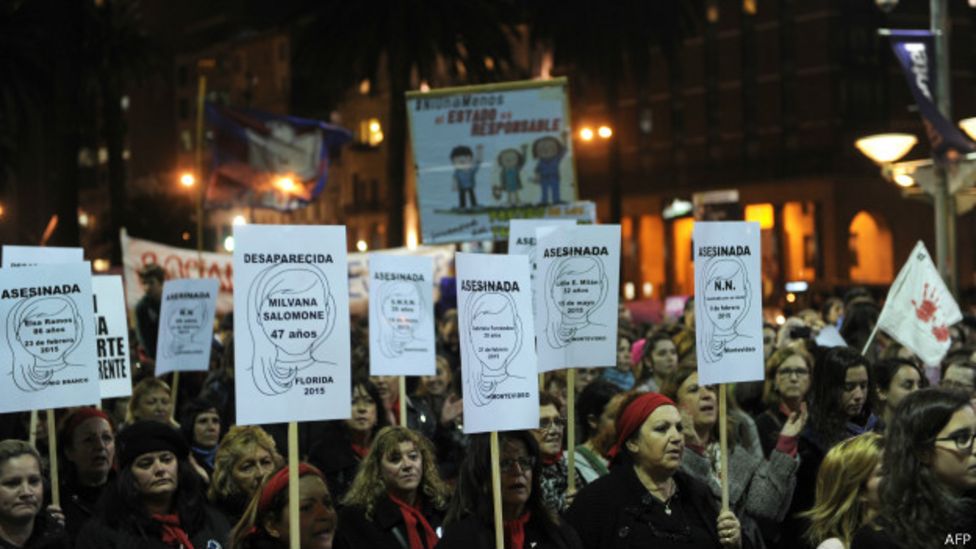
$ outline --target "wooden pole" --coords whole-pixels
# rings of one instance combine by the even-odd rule
[[[861,356],[865,356],[868,351],[873,343],[879,328],[879,324],[877,322],[876,324],[869,336],[869,337],[864,346],[861,352]]]
[[[567,371],[567,446],[568,468],[568,490],[570,493],[575,492],[576,488],[575,467],[575,448],[576,442],[575,423],[576,419],[575,414],[575,392],[576,370],[570,367]]]
[[[407,401],[405,376],[399,376],[399,423],[401,427],[408,427],[407,420]]]
[[[36,438],[38,423],[38,410],[31,410],[30,414],[29,425],[29,431],[28,436],[30,445],[36,448]]]
[[[300,542],[300,524],[299,501],[300,497],[299,484],[299,470],[298,423],[293,421],[288,423],[288,477],[288,508],[289,530],[289,543],[290,549],[301,549]]]
[[[722,507],[722,511],[729,511],[729,491],[728,468],[727,420],[727,385],[723,383],[719,387],[719,418],[720,452],[721,456],[720,461],[720,474]]]
[[[178,389],[179,385],[180,377],[180,371],[174,371],[171,380],[172,384],[171,389],[171,419],[175,421],[177,406]]]
[[[505,549],[503,518],[501,490],[500,465],[500,454],[498,434],[497,431],[491,431],[490,436],[491,469],[492,481],[492,493],[494,514],[495,546],[496,549]]]
[[[47,409],[47,432],[49,460],[49,472],[51,487],[52,499],[51,503],[55,506],[60,506],[60,492],[58,466],[57,441],[55,419],[55,409]]]

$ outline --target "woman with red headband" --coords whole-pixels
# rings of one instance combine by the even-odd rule
[[[419,433],[403,427],[396,426],[383,428],[375,439],[342,503],[335,545],[336,549],[356,549],[368,547],[372,549],[433,549],[439,541],[437,531],[443,517],[442,511],[447,503],[448,489],[440,478],[432,445]]]
[[[114,476],[115,452],[115,429],[107,414],[97,408],[83,407],[75,410],[62,420],[58,436],[61,459],[61,503],[66,519],[66,527],[70,537],[74,539],[84,524],[93,516],[97,502],[109,481]]]
[[[267,478],[248,506],[242,519],[233,529],[230,536],[230,549],[288,549],[290,541],[288,502],[289,467],[283,467]],[[337,521],[334,503],[326,485],[324,475],[313,466],[303,463],[299,467],[300,548],[305,549],[332,549]]]
[[[750,548],[749,543],[743,543],[739,522],[731,511],[720,511],[703,483],[679,471],[684,445],[681,414],[672,400],[657,393],[635,394],[622,405],[622,411],[616,420],[618,437],[611,451],[611,470],[609,475],[599,478],[580,492],[566,514],[567,521],[575,527],[587,549],[607,549],[631,547],[652,547],[660,549]]]

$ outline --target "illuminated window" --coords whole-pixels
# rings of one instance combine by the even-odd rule
[[[746,221],[759,222],[761,230],[770,229],[775,227],[774,209],[773,205],[768,203],[758,204],[747,205],[745,209],[745,217]]]
[[[360,143],[373,147],[377,146],[383,142],[384,136],[381,124],[378,118],[372,118],[360,121],[359,134],[359,139]]]

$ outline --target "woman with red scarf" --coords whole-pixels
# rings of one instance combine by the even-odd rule
[[[75,543],[76,549],[207,549],[225,544],[229,526],[223,515],[205,503],[201,489],[201,479],[189,463],[189,448],[180,431],[161,422],[146,420],[133,423],[120,432],[116,440],[119,468],[117,476],[109,483],[102,495],[96,516],[83,527]]]
[[[334,549],[402,549],[433,549],[439,542],[438,530],[449,491],[439,476],[434,451],[429,441],[414,431],[399,426],[383,428],[377,435],[342,503]]]
[[[538,443],[529,431],[499,432],[500,467],[505,544],[506,549],[582,549],[579,538],[571,526],[548,508],[544,502],[540,481],[542,467]],[[491,462],[489,435],[474,436],[462,466],[457,487],[446,517],[444,536],[438,549],[495,549],[495,538],[493,516]]]

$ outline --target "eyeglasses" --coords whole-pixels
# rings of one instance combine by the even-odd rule
[[[968,452],[972,451],[974,440],[976,440],[976,433],[968,431],[959,431],[961,432],[954,433],[946,437],[943,437],[932,439],[936,442],[945,441],[949,441],[953,442],[957,450],[964,452]]]
[[[781,368],[777,370],[777,375],[781,375],[784,377],[796,376],[801,378],[809,375],[809,370],[804,368],[805,369],[797,368]]]
[[[499,463],[502,471],[510,473],[516,473],[520,471],[529,471],[534,468],[536,461],[534,457],[530,456],[523,457],[502,459]]]
[[[566,426],[566,421],[560,417],[554,418],[540,418],[540,421],[538,430],[543,431],[547,431],[551,429],[562,429]]]

